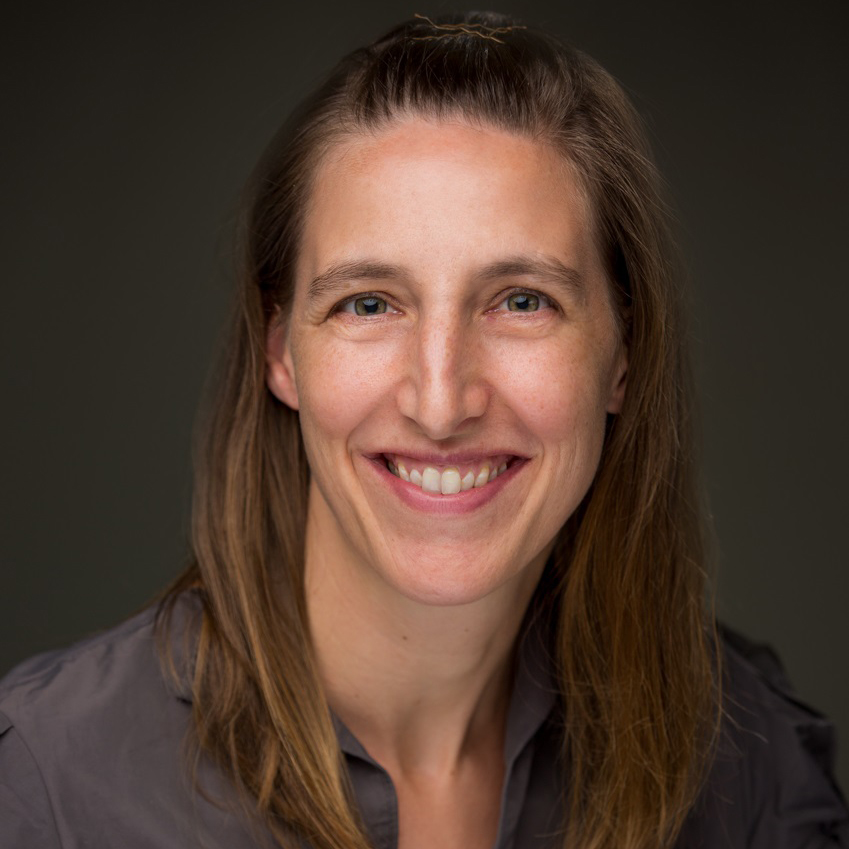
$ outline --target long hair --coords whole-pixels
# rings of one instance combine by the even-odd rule
[[[318,677],[306,617],[303,576],[308,474],[297,416],[266,389],[264,352],[268,322],[289,307],[302,218],[314,175],[328,149],[351,134],[376,131],[404,116],[459,119],[552,144],[574,166],[593,211],[595,233],[607,270],[623,340],[629,351],[628,389],[621,413],[610,419],[597,476],[582,504],[561,531],[544,579],[562,713],[562,756],[568,787],[563,845],[577,849],[660,849],[671,845],[699,791],[718,714],[713,640],[705,605],[704,541],[690,430],[690,394],[680,311],[680,274],[667,231],[664,201],[640,121],[617,82],[588,56],[498,14],[475,13],[432,20],[418,16],[344,59],[273,140],[252,178],[242,213],[238,275],[239,297],[229,346],[198,451],[193,513],[193,562],[165,596],[162,626],[180,592],[196,586],[204,604],[192,685],[196,745],[230,777],[283,846],[301,835],[318,849],[368,848]]]

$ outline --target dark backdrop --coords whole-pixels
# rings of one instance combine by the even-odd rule
[[[2,144],[2,539],[0,617],[0,673],[25,656],[110,625],[137,608],[180,569],[186,550],[190,431],[198,397],[229,299],[228,239],[237,195],[248,170],[285,112],[338,56],[414,12],[432,13],[448,6],[395,2],[301,4],[204,1],[21,4],[4,14]],[[719,542],[721,614],[729,623],[778,647],[802,696],[830,714],[849,733],[847,562],[843,541],[847,517],[846,266],[847,224],[846,9],[844,2],[705,4],[532,0],[498,5],[565,36],[595,56],[625,84],[647,119],[677,207],[693,280],[694,338],[702,400],[707,477]],[[849,784],[849,742],[839,764],[844,785]]]

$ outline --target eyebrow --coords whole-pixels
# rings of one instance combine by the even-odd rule
[[[475,272],[474,279],[486,281],[512,277],[534,277],[554,284],[565,290],[574,297],[583,297],[585,293],[585,280],[579,271],[564,264],[556,258],[516,255],[493,262]],[[407,278],[411,276],[403,267],[371,260],[354,260],[333,265],[313,279],[308,286],[307,296],[310,301],[346,288],[349,283],[359,280],[381,280]]]
[[[347,283],[363,279],[378,280],[395,279],[406,276],[404,272],[400,267],[369,260],[362,261],[356,260],[333,265],[325,271],[313,278],[308,287],[307,296],[310,301],[328,294],[332,294],[345,287]]]
[[[519,255],[501,260],[484,267],[476,276],[485,280],[495,280],[506,277],[535,277],[557,285],[573,296],[583,297],[585,293],[585,281],[583,276],[578,270],[566,265],[554,257],[532,257]]]

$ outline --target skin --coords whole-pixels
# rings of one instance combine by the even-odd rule
[[[605,273],[596,248],[587,203],[570,165],[552,147],[499,130],[409,117],[370,135],[355,136],[329,154],[317,173],[297,266],[292,314],[273,323],[267,339],[268,388],[298,412],[312,473],[306,551],[307,604],[321,673],[330,705],[392,777],[398,792],[401,847],[492,845],[498,820],[504,726],[511,684],[511,659],[520,622],[557,533],[584,496],[598,467],[607,415],[620,411],[628,357],[619,340]],[[425,510],[405,501],[379,457],[385,451],[431,457],[515,455],[515,466],[474,509],[458,509],[458,496],[432,496]],[[537,311],[513,312],[509,296],[517,291],[538,296]],[[378,296],[387,311],[361,317],[352,298]],[[347,264],[348,271],[327,282],[327,272]],[[572,270],[568,279],[551,273],[553,265]]]

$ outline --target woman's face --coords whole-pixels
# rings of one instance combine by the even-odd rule
[[[356,136],[334,150],[320,167],[307,211],[290,317],[268,333],[268,385],[276,396],[298,411],[311,471],[309,557],[425,604],[454,604],[474,601],[504,586],[535,583],[556,534],[587,492],[599,463],[607,414],[619,411],[625,388],[626,352],[619,343],[608,283],[594,243],[588,207],[570,168],[552,148],[513,134],[456,123],[407,118],[373,135]]]

